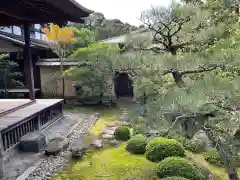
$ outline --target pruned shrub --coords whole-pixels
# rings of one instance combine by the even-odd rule
[[[130,131],[128,127],[124,126],[120,126],[115,130],[114,135],[115,139],[118,140],[126,141],[131,138],[129,137],[131,136],[130,133]]]
[[[162,160],[167,157],[174,156],[184,157],[184,149],[181,143],[174,139],[160,138],[155,138],[151,140],[150,140],[146,147],[146,158],[151,161],[154,162],[158,162]]]
[[[127,151],[134,154],[144,154],[146,150],[147,140],[148,139],[144,136],[140,134],[133,136],[128,142],[126,148]]]
[[[178,176],[186,178],[192,180],[204,180],[204,177],[198,169],[192,164],[190,162],[183,158],[177,157],[169,157],[167,158],[166,158],[159,163],[157,167],[157,176],[160,178],[175,176]]]
[[[204,159],[210,163],[211,164],[221,167],[223,164],[223,162],[221,160],[220,155],[216,148],[208,148],[206,152],[203,153]]]
[[[160,180],[189,180],[183,177],[177,176],[174,176],[170,177],[163,178]]]
[[[199,153],[204,151],[205,147],[202,143],[201,141],[197,140],[192,140],[188,142],[185,146],[186,149],[190,151],[195,153]]]
[[[147,130],[146,129],[143,125],[138,124],[134,126],[133,129],[133,133],[134,135],[141,134],[146,134]]]

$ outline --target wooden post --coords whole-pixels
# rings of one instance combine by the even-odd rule
[[[24,57],[24,63],[26,68],[25,71],[27,76],[26,81],[27,79],[27,86],[29,89],[29,96],[30,100],[35,100],[34,82],[33,70],[32,57],[30,43],[30,24],[24,24],[24,31],[25,45],[24,52],[25,50]]]
[[[0,131],[0,179],[3,179],[4,177],[4,145],[2,139],[2,134]]]

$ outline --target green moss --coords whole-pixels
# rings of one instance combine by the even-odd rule
[[[117,148],[111,148],[89,154],[83,158],[83,160],[73,165],[71,169],[63,172],[56,177],[55,180],[76,180],[83,180],[87,179],[96,180],[102,179],[107,180],[124,180],[128,179],[129,180],[133,179],[137,177],[142,180],[153,180],[157,179],[155,170],[156,164],[148,161],[143,155],[132,155],[125,150],[125,143]]]

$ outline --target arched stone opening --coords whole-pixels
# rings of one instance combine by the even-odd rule
[[[122,97],[133,97],[133,84],[132,80],[127,73],[121,73],[117,72],[115,73],[114,84],[114,88],[115,94],[117,98]]]

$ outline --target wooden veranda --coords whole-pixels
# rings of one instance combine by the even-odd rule
[[[20,138],[30,132],[37,130],[41,130],[58,118],[62,116],[63,101],[60,99],[35,99],[35,93],[33,73],[33,63],[31,54],[30,37],[30,24],[43,24],[52,22],[55,23],[61,23],[63,24],[69,21],[83,23],[83,18],[88,16],[88,15],[93,12],[85,8],[73,0],[5,0],[1,2],[0,11],[0,26],[24,25],[24,38],[25,42],[24,53],[24,64],[26,64],[27,85],[30,99],[20,100],[0,100],[0,130],[1,134],[0,139],[1,140],[0,145],[5,151],[15,146],[19,142]]]

